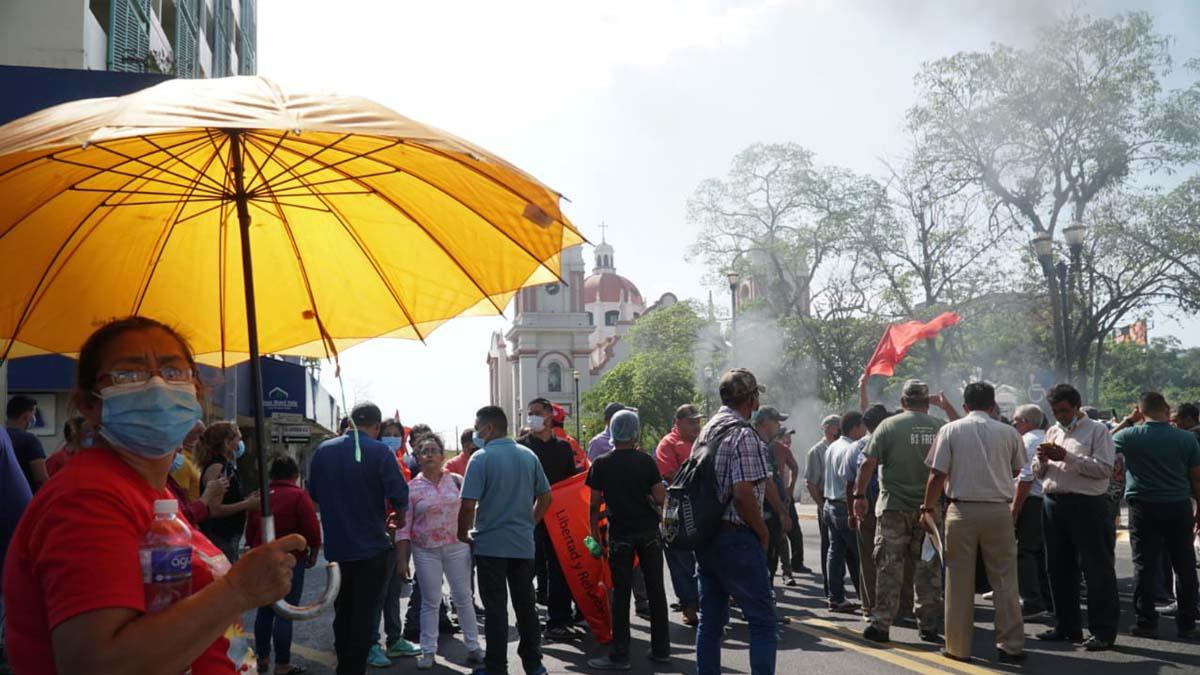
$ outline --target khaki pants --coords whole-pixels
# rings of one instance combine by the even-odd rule
[[[877,580],[871,624],[880,630],[888,631],[903,603],[906,590],[910,606],[915,588],[917,621],[920,630],[937,632],[942,610],[942,581],[940,564],[936,556],[928,561],[921,560],[921,551],[926,534],[921,524],[919,511],[885,511],[878,519],[874,550]],[[940,526],[940,517],[934,520]]]
[[[857,524],[856,533],[859,555],[860,574],[859,593],[863,612],[865,616],[870,616],[875,603],[876,581],[876,564],[872,552],[876,539],[877,519],[875,513],[875,500],[867,500],[868,508],[866,516]]]
[[[994,592],[996,646],[1011,654],[1022,653],[1024,641],[1023,622],[1020,609],[1017,579],[1017,550],[1009,504],[958,502],[951,504],[947,513],[945,527],[946,568],[945,621],[946,651],[953,656],[965,658],[970,656],[974,628],[976,553],[980,551],[988,578]]]

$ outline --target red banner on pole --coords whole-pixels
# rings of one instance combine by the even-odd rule
[[[583,483],[587,475],[582,473],[553,485],[551,505],[543,521],[548,531],[560,565],[576,602],[598,642],[607,644],[612,638],[612,619],[608,593],[612,586],[610,571],[604,559],[592,557],[582,540],[590,533],[590,489]]]
[[[944,329],[959,322],[962,317],[952,312],[945,312],[927,323],[912,321],[900,324],[889,325],[883,335],[865,369],[866,376],[876,375],[893,376],[895,365],[903,359],[910,347],[918,341],[934,337]]]

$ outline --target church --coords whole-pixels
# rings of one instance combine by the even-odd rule
[[[513,323],[507,332],[492,333],[487,357],[491,403],[504,408],[515,431],[523,426],[528,402],[537,398],[545,398],[562,406],[574,418],[577,388],[580,398],[598,379],[629,355],[628,333],[635,321],[648,312],[678,302],[674,294],[666,293],[649,306],[636,284],[616,272],[613,247],[604,240],[594,248],[594,265],[591,274],[586,275],[582,245],[564,250],[561,257],[561,281],[522,289],[513,301]]]

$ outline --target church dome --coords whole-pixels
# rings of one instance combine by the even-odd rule
[[[617,303],[628,301],[636,305],[644,305],[644,301],[640,292],[633,282],[617,273],[607,272],[595,272],[587,277],[584,282],[583,300],[586,305],[598,302],[607,303]]]

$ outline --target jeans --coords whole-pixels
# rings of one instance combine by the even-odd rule
[[[456,543],[434,548],[413,547],[413,558],[416,576],[427,590],[422,599],[420,619],[420,640],[422,651],[427,654],[437,654],[439,631],[439,609],[442,603],[442,593],[429,593],[427,589],[441,589],[443,577],[449,582],[450,590],[456,606],[465,644],[469,651],[479,648],[477,619],[475,615],[471,579],[471,556],[469,544]]]
[[[1082,633],[1079,591],[1081,566],[1087,585],[1088,630],[1098,639],[1107,642],[1116,641],[1119,613],[1119,600],[1115,574],[1114,543],[1115,534],[1106,497],[1066,493],[1044,495],[1043,516],[1047,554],[1047,565],[1059,632],[1074,636]]]
[[[333,626],[338,675],[361,675],[365,672],[368,653],[373,642],[372,635],[378,625],[379,613],[378,605],[389,574],[393,574],[393,569],[388,568],[388,559],[395,560],[390,546],[388,551],[384,551],[369,559],[352,561],[339,561],[342,575],[341,589],[336,599]]]
[[[765,514],[765,522],[768,532],[768,545],[765,553],[767,561],[769,576],[772,586],[779,569],[780,560],[783,554],[781,543],[785,541],[779,516],[773,513]]]
[[[661,656],[669,656],[670,648],[668,613],[662,574],[663,568],[661,550],[656,532],[645,535],[625,538],[614,538],[610,541],[609,560],[613,586],[612,606],[613,622],[613,639],[610,650],[610,658],[614,661],[629,662],[630,628],[630,603],[635,555],[644,576],[651,615],[651,637],[652,653]]]
[[[1046,565],[1043,519],[1043,498],[1030,496],[1026,498],[1016,522],[1015,529],[1018,548],[1018,586],[1025,613],[1029,613],[1049,609],[1052,605]]]
[[[572,623],[571,592],[558,560],[553,544],[550,540],[548,531],[544,525],[539,523],[535,529],[535,541],[540,540],[545,560],[548,582],[547,605],[547,628],[563,627],[568,626]]]
[[[1139,627],[1157,627],[1158,613],[1155,608],[1155,598],[1161,576],[1160,561],[1164,557],[1170,560],[1176,576],[1178,589],[1177,598],[1178,605],[1176,623],[1179,631],[1194,629],[1197,621],[1198,585],[1193,544],[1193,517],[1191,500],[1167,502],[1149,502],[1136,499],[1129,499],[1130,539],[1134,569],[1134,606]]]
[[[531,673],[541,666],[540,624],[535,604],[533,581],[533,559],[502,558],[477,555],[475,559],[479,593],[485,610],[486,668],[490,674],[507,673],[508,614],[507,609],[510,593],[515,614],[519,638],[518,652],[526,673]]]
[[[696,570],[696,556],[694,551],[667,550],[663,552],[676,596],[680,604],[684,607],[698,608],[699,602],[699,594]]]
[[[846,600],[844,580],[847,568],[856,590],[859,586],[859,573],[860,567],[856,532],[849,528],[847,504],[843,501],[836,502],[827,500],[824,506],[824,518],[830,539],[828,552],[826,572],[829,602],[835,604],[841,604]]]
[[[697,675],[719,675],[721,671],[721,655],[724,630],[729,618],[729,597],[734,597],[749,627],[751,675],[774,675],[778,638],[776,617],[764,552],[755,534],[746,527],[733,531],[722,531],[697,555],[699,564],[700,618],[696,641]]]
[[[786,533],[786,539],[783,549],[783,571],[786,576],[790,576],[797,570],[804,567],[804,558],[803,539],[795,502],[788,499],[789,516],[793,524],[792,529]]]
[[[825,599],[829,600],[828,567],[828,554],[830,546],[829,530],[824,516],[823,507],[817,507],[817,515],[820,543],[820,563],[822,578],[822,582]]]
[[[389,551],[387,564],[388,572],[384,587],[378,600],[376,615],[377,619],[372,632],[372,643],[378,643],[380,639],[379,623],[378,618],[381,612],[383,618],[384,632],[386,639],[385,646],[391,645],[398,641],[403,635],[403,625],[400,612],[400,605],[403,580],[396,572],[398,552],[393,548]]]
[[[267,661],[273,647],[275,654],[275,664],[291,664],[291,648],[293,632],[293,621],[276,616],[272,606],[268,605],[257,609],[254,627],[256,656],[261,663]],[[298,605],[303,591],[305,571],[305,564],[299,561],[293,571],[291,588],[285,599],[289,604]]]

